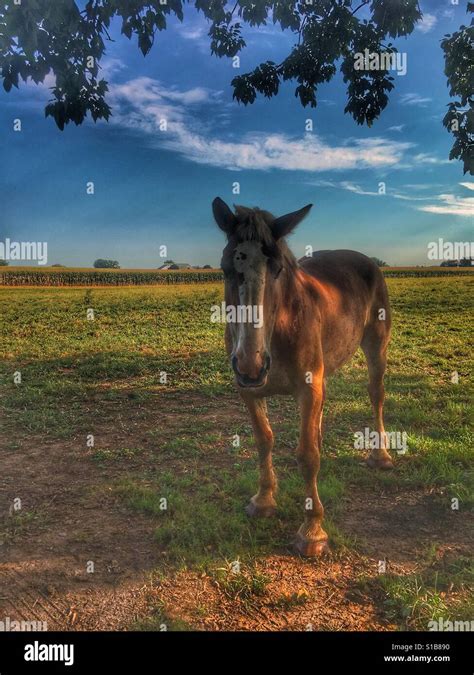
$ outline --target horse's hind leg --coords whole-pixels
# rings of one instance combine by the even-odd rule
[[[383,417],[384,393],[384,385],[383,381],[386,368],[387,357],[386,355],[389,338],[389,330],[382,321],[367,326],[361,345],[367,361],[369,376],[368,390],[374,413],[376,429],[378,433],[379,442],[378,447],[371,449],[366,461],[369,467],[387,470],[393,468],[393,463],[390,455],[387,450],[387,438],[385,433]]]
[[[276,503],[274,496],[277,487],[277,483],[272,463],[273,433],[269,423],[265,399],[258,399],[250,395],[240,393],[250,413],[255,439],[259,455],[259,490],[251,499],[246,509],[247,514],[253,517],[257,516],[266,517],[273,515],[276,508]]]

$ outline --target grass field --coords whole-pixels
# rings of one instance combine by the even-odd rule
[[[0,523],[0,605],[5,615],[46,617],[51,628],[108,629],[188,629],[352,630],[426,629],[429,619],[474,620],[470,588],[472,580],[473,435],[469,417],[472,402],[470,384],[474,275],[387,279],[395,317],[387,380],[386,429],[408,432],[408,453],[395,457],[396,469],[391,474],[372,472],[363,465],[361,452],[354,449],[354,432],[372,424],[366,385],[366,367],[361,353],[328,383],[320,484],[333,553],[328,558],[310,562],[291,555],[289,544],[301,520],[302,485],[294,457],[297,434],[296,405],[288,398],[270,400],[270,418],[276,433],[275,462],[280,484],[278,516],[263,522],[248,521],[242,509],[256,488],[256,457],[249,420],[234,391],[223,347],[223,326],[209,322],[210,306],[222,301],[222,283],[93,288],[5,287],[0,290],[0,312],[7,330],[0,332],[3,469],[0,492],[3,517]],[[240,448],[232,444],[235,433],[241,437]],[[11,508],[19,497],[22,509]]]

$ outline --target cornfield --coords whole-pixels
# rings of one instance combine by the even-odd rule
[[[73,269],[63,268],[54,269],[22,268],[6,268],[0,268],[0,285],[7,286],[122,286],[149,285],[167,285],[212,282],[224,280],[222,271],[217,269],[201,270],[160,271],[150,270]],[[383,268],[384,277],[431,277],[468,275],[474,273],[474,268]]]
[[[96,286],[109,285],[113,286],[174,284],[210,282],[222,280],[224,276],[220,270],[191,270],[169,271],[125,270],[107,270],[103,269],[95,270],[70,270],[66,269],[48,270],[29,269],[24,270],[18,269],[4,269],[0,271],[0,285],[9,286]]]

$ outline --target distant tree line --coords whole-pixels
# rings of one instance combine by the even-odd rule
[[[93,264],[94,269],[95,268],[106,269],[120,269],[120,267],[119,262],[115,260],[103,259],[97,259]]]
[[[93,267],[99,269],[122,269],[118,261],[109,259],[98,259],[93,262]],[[207,264],[201,267],[178,263],[170,259],[165,261],[164,266],[166,265],[167,269],[174,270],[178,270],[184,267],[188,267],[190,269],[212,269],[211,265]],[[61,265],[53,265],[57,267]]]
[[[388,266],[388,263],[379,258],[375,257],[371,257],[371,260],[376,263],[379,267],[384,267]]]

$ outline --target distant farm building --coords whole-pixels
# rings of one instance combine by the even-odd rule
[[[188,269],[192,269],[191,265],[187,263],[166,263],[159,268],[161,270],[173,270]]]

